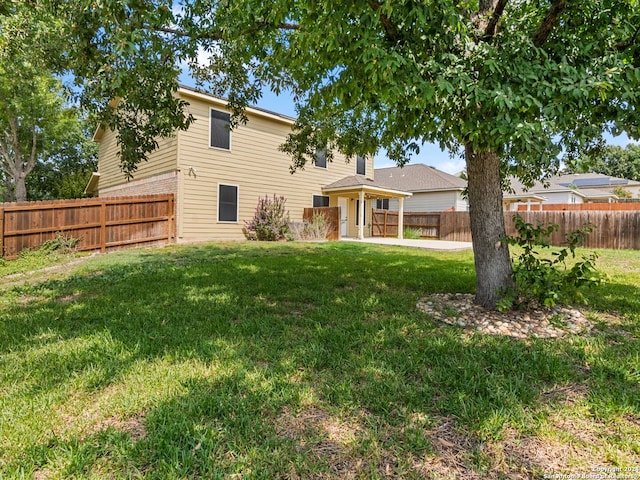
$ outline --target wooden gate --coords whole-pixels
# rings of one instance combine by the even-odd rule
[[[303,220],[310,223],[314,215],[319,214],[323,215],[326,219],[329,230],[327,236],[327,240],[340,240],[340,207],[316,207],[314,208],[305,208],[303,212]]]
[[[419,231],[422,238],[440,238],[440,212],[404,212],[403,218],[404,228],[411,228]],[[372,236],[391,237],[397,237],[398,233],[398,212],[386,210],[374,209],[372,215]]]

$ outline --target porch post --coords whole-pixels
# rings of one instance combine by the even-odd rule
[[[403,235],[404,205],[404,197],[399,197],[398,223],[398,239],[403,239]]]
[[[357,213],[359,221],[358,224],[358,239],[363,241],[364,237],[365,210],[364,201],[365,203],[365,195],[363,189],[359,193],[359,208]]]

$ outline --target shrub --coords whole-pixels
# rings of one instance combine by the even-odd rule
[[[325,216],[319,213],[315,213],[312,217],[310,222],[290,222],[290,230],[292,239],[297,240],[325,240],[329,232],[329,225]]]
[[[288,230],[289,216],[285,209],[286,198],[282,196],[279,197],[274,194],[272,200],[267,196],[259,199],[258,204],[253,218],[250,222],[245,221],[245,227],[243,231],[247,239],[252,240],[273,241],[282,240],[286,238]]]
[[[407,228],[403,230],[403,237],[406,239],[420,239],[421,237],[421,232],[419,229],[411,228]]]
[[[62,253],[67,253],[73,251],[76,247],[80,240],[79,238],[73,237],[69,235],[62,232],[57,232],[55,238],[45,241],[37,250],[43,253],[59,252]]]
[[[507,236],[506,241],[511,245],[516,245],[522,248],[522,252],[513,261],[513,273],[516,286],[512,291],[507,292],[498,305],[498,310],[507,310],[515,306],[525,307],[535,302],[548,306],[574,301],[586,303],[586,299],[579,290],[582,287],[595,285],[602,282],[603,276],[596,268],[597,253],[583,255],[570,268],[567,264],[567,259],[576,257],[575,249],[582,244],[587,234],[593,230],[593,225],[587,223],[581,228],[566,235],[567,247],[551,252],[551,258],[541,257],[537,247],[550,248],[549,236],[560,227],[555,224],[539,224],[535,226],[525,222],[519,214],[514,219],[517,236]]]

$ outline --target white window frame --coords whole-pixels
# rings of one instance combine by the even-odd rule
[[[240,192],[239,185],[235,184],[227,183],[217,183],[217,206],[216,217],[217,223],[230,224],[235,224],[239,223],[239,202]],[[221,207],[220,198],[220,191],[222,186],[231,187],[236,187],[236,221],[228,220],[220,220],[220,205]]]
[[[390,199],[388,198],[384,198],[380,199],[376,199],[376,209],[387,210],[389,210],[390,204]],[[380,207],[378,207],[378,202],[381,202],[383,205]],[[384,204],[385,200],[387,202],[387,206],[385,209]]]
[[[212,135],[211,137],[212,129],[212,111],[215,111],[227,114],[229,115],[229,121],[230,119],[231,113],[217,108],[209,107],[209,114],[208,137],[209,137],[208,141],[208,145],[210,149],[222,151],[226,151],[228,152],[232,150],[232,132],[229,128],[229,148],[218,147],[216,146],[212,146]]]
[[[317,194],[313,194],[312,197],[312,207],[315,208],[326,208],[324,207],[315,207],[314,205],[314,201],[315,197],[320,197],[327,198],[329,201],[330,203],[330,197],[327,195]],[[328,204],[327,206],[329,206]]]

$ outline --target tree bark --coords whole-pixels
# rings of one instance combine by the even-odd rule
[[[468,194],[470,209],[470,218],[476,274],[476,303],[488,309],[495,309],[497,302],[501,297],[504,291],[514,286],[511,263],[508,246],[504,241],[506,233],[504,221],[500,175],[500,157],[494,152],[475,152],[472,143],[468,143],[464,146],[468,180]]]
[[[15,179],[14,189],[15,197],[15,201],[20,202],[27,201],[27,192],[25,180],[25,175],[18,175]]]

